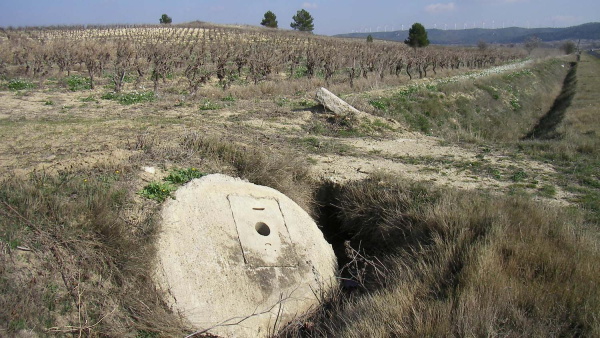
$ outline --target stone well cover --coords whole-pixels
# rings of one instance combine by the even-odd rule
[[[175,199],[165,202],[161,211],[162,219],[158,245],[157,264],[155,279],[160,288],[167,292],[169,305],[186,318],[199,330],[211,328],[210,333],[228,337],[254,337],[267,335],[317,304],[317,297],[334,285],[336,261],[333,251],[310,216],[293,201],[276,190],[215,173],[192,181],[175,192]]]

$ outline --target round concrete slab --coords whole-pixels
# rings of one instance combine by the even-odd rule
[[[166,201],[162,209],[161,232],[158,241],[157,267],[154,280],[167,292],[169,304],[199,330],[210,329],[210,333],[227,337],[265,337],[295,317],[304,313],[319,302],[316,296],[328,290],[335,282],[336,259],[332,249],[310,216],[290,199],[276,190],[215,173],[192,181],[175,192],[175,200]]]

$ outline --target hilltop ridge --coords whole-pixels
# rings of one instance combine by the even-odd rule
[[[490,43],[499,43],[504,44],[517,43],[521,43],[533,36],[539,37],[542,41],[547,42],[566,40],[600,40],[600,22],[596,22],[563,28],[529,28],[514,27],[490,29],[485,28],[462,29],[454,30],[432,29],[427,29],[429,39],[432,44],[455,45],[475,45],[481,40]],[[335,35],[337,37],[360,38],[366,38],[369,34],[376,39],[396,41],[404,41],[408,35],[408,30],[400,31],[363,33],[351,33]]]

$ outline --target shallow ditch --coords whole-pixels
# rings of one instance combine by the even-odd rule
[[[352,235],[346,232],[341,229],[341,222],[338,216],[338,207],[336,207],[335,201],[342,190],[340,185],[330,182],[326,182],[318,188],[315,196],[316,202],[316,206],[314,214],[315,221],[319,226],[327,242],[331,244],[337,259],[338,267],[338,271],[341,271],[341,285],[343,290],[349,291],[358,286],[357,282],[353,279],[349,271],[344,271],[343,267],[350,263],[350,258],[346,253],[346,243],[351,240]]]
[[[408,206],[409,201],[399,193],[394,196],[395,188],[380,187],[372,181],[366,180],[345,185],[331,182],[324,182],[317,190],[315,194],[316,205],[313,215],[325,238],[331,244],[337,258],[341,290],[346,293],[353,293],[371,292],[386,286],[388,280],[386,264],[390,258],[405,250],[411,251],[415,248],[421,248],[432,244],[432,230]],[[415,191],[406,193],[412,195]],[[412,196],[407,199],[416,198]]]
[[[568,108],[569,107],[576,92],[576,87],[577,81],[576,77],[577,67],[577,62],[570,62],[570,69],[564,80],[561,93],[558,95],[549,111],[539,120],[537,124],[522,140],[530,140],[539,139],[543,140],[556,139],[561,137],[561,134],[556,130],[558,126],[562,121]]]

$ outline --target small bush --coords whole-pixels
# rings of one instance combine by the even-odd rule
[[[315,104],[314,102],[306,99],[301,99],[303,100],[296,101],[294,104],[294,108],[299,109],[301,109],[314,106]]]
[[[510,105],[513,111],[517,111],[518,110],[522,107],[518,99],[516,98],[514,98],[509,101]]]
[[[544,197],[551,198],[555,196],[556,194],[556,190],[555,186],[548,184],[544,185],[539,189],[539,194]]]
[[[286,106],[285,105],[290,103],[290,100],[288,98],[284,97],[279,97],[274,100],[276,105],[280,107]]]
[[[80,98],[80,101],[83,102],[94,102],[98,103],[98,102],[94,96],[92,95],[89,96]]]
[[[297,79],[307,77],[308,75],[308,70],[306,67],[302,66],[299,67],[294,70],[294,72],[293,77]]]
[[[489,94],[494,100],[498,100],[500,97],[499,93],[497,89],[493,87],[488,85],[479,84],[477,85],[475,86],[483,90]]]
[[[408,98],[413,94],[417,92],[418,92],[418,86],[412,85],[406,88],[402,89],[396,94],[399,98],[406,99]]]
[[[525,69],[517,71],[504,75],[505,78],[510,79],[516,79],[521,77],[525,77],[533,75],[533,73],[531,70],[527,69]]]

